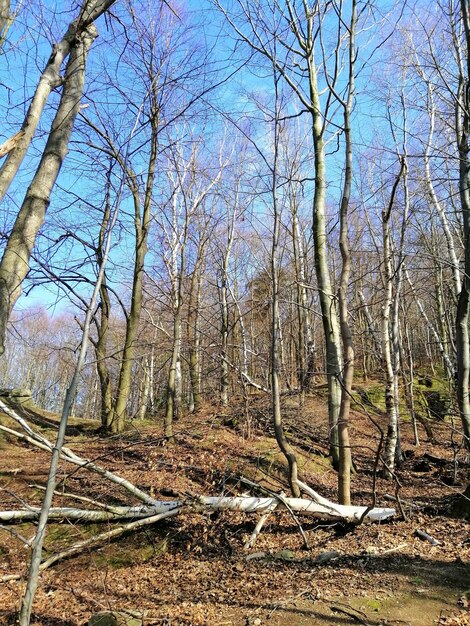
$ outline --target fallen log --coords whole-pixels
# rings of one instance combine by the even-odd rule
[[[381,508],[375,508],[368,511],[366,506],[346,506],[333,503],[321,504],[308,499],[283,497],[282,501],[272,497],[236,496],[231,497],[223,496],[201,496],[187,500],[165,501],[157,501],[151,506],[129,506],[113,507],[113,511],[94,510],[69,507],[52,507],[48,518],[52,520],[65,519],[80,521],[90,521],[94,522],[144,518],[168,512],[174,509],[200,511],[230,511],[246,513],[269,513],[274,507],[290,509],[295,512],[326,520],[343,521],[354,523],[360,521],[366,510],[364,522],[383,521],[395,515],[395,509]],[[0,522],[33,521],[39,518],[40,507],[29,507],[25,509],[0,511]]]

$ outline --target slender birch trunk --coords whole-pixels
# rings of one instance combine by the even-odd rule
[[[100,287],[100,317],[99,321],[95,318],[95,322],[97,329],[97,339],[92,341],[95,348],[97,371],[100,383],[101,401],[101,427],[105,433],[111,424],[113,404],[112,387],[109,372],[106,361],[107,355],[107,345],[108,339],[111,308],[111,303],[106,282],[106,275],[104,275]],[[101,267],[106,240],[106,235],[111,214],[110,188],[111,190],[110,171],[108,173],[105,208],[98,238],[98,244],[96,254],[97,263]]]
[[[300,388],[302,394],[309,391],[313,382],[313,377],[315,361],[315,348],[309,306],[306,287],[307,279],[305,257],[298,216],[296,199],[294,197],[292,209],[292,234],[294,261],[297,277],[297,283],[296,288],[297,294],[298,338],[299,346],[298,350],[299,356],[298,380]]]
[[[192,404],[191,408],[192,412],[198,412],[202,403],[202,398],[200,380],[200,330],[199,326],[202,283],[202,276],[201,267],[203,264],[204,245],[200,245],[198,251],[198,256],[191,279],[188,301],[188,328],[189,350],[189,373],[191,385]]]
[[[274,154],[272,170],[271,193],[274,219],[270,262],[271,268],[272,305],[271,330],[271,370],[270,374],[271,384],[273,418],[275,435],[278,444],[287,461],[289,470],[288,477],[291,490],[295,498],[301,494],[298,483],[298,468],[297,459],[293,449],[287,440],[283,427],[280,396],[280,342],[281,342],[279,317],[279,246],[280,224],[281,220],[277,189],[278,181],[278,166],[280,133],[279,122],[279,106],[278,83],[279,79],[276,69],[273,63],[275,98],[274,143]]]
[[[51,459],[46,489],[39,517],[36,534],[34,538],[26,588],[20,609],[19,620],[19,626],[29,626],[34,598],[37,589],[43,546],[49,514],[52,505],[52,501],[56,486],[56,478],[59,461],[63,447],[68,420],[75,400],[82,369],[84,365],[88,346],[91,322],[109,254],[112,230],[115,224],[117,213],[117,209],[111,221],[101,265],[89,305],[86,313],[79,355],[72,378],[65,397],[56,442],[51,451]]]
[[[221,276],[221,281],[219,290],[221,319],[221,342],[220,399],[223,406],[228,406],[229,374],[229,366],[227,361],[228,355],[229,321],[229,305],[228,301],[229,289],[229,265],[234,236],[235,218],[235,214],[238,201],[238,190],[234,202],[234,208],[230,217],[230,208],[227,205],[228,230],[225,250],[222,261]]]
[[[393,303],[393,288],[394,272],[392,258],[391,230],[390,225],[392,209],[394,205],[395,197],[405,166],[405,161],[401,158],[401,167],[393,186],[388,207],[382,211],[382,236],[384,263],[384,275],[385,291],[381,314],[382,356],[385,375],[385,405],[389,422],[384,453],[384,461],[385,465],[384,474],[388,479],[392,477],[395,465],[395,454],[398,437],[398,410],[394,388],[395,378],[392,351],[391,328],[391,314]]]
[[[179,389],[181,381],[181,367],[180,363],[181,343],[181,322],[183,291],[183,278],[185,270],[186,255],[184,243],[180,250],[180,267],[173,270],[177,272],[173,282],[174,297],[173,306],[173,337],[171,357],[167,383],[167,389],[166,408],[164,420],[164,428],[165,436],[169,441],[173,441],[173,423],[179,418],[180,406],[180,396]]]
[[[145,419],[147,411],[150,391],[150,371],[148,359],[149,358],[145,357],[142,363],[142,371],[143,369],[139,398],[139,402],[138,409],[136,415],[136,419],[141,420]]]

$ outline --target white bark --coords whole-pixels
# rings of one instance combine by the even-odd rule
[[[58,507],[50,509],[49,519],[65,519],[80,521],[109,521],[127,519],[142,519],[179,510],[192,511],[190,510],[231,511],[246,513],[259,513],[263,514],[272,512],[274,508],[284,508],[303,514],[322,519],[358,522],[367,510],[364,521],[368,522],[381,521],[392,517],[395,513],[395,509],[383,508],[374,508],[368,511],[368,507],[362,506],[347,506],[334,503],[324,498],[316,496],[322,502],[315,502],[309,499],[284,497],[280,499],[272,497],[238,496],[231,497],[219,496],[201,496],[191,500],[158,501],[152,506],[124,507],[114,507],[116,514],[108,511],[97,511],[67,507]],[[35,506],[27,509],[4,511],[0,511],[0,520],[4,522],[21,521],[31,521],[37,519],[41,510]],[[304,491],[306,486],[302,484]]]

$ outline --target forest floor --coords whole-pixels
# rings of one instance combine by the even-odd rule
[[[398,512],[390,521],[352,527],[299,517],[310,547],[305,549],[297,524],[286,511],[272,513],[254,548],[246,551],[242,548],[257,522],[257,516],[226,512],[214,514],[185,513],[61,562],[42,573],[31,623],[37,626],[85,626],[91,614],[104,610],[119,610],[142,618],[145,626],[161,624],[226,625],[341,625],[357,624],[399,626],[470,625],[470,542],[468,521],[451,516],[452,505],[470,480],[469,467],[461,460],[454,483],[453,452],[450,440],[450,423],[432,422],[436,443],[429,443],[420,426],[421,447],[414,447],[411,425],[405,422],[402,429],[405,462],[398,472],[404,520]],[[195,495],[240,494],[247,489],[239,477],[246,477],[275,491],[286,490],[285,465],[270,431],[268,398],[252,396],[247,411],[235,404],[225,412],[214,406],[177,422],[175,444],[165,445],[160,426],[146,422],[120,437],[104,439],[81,427],[82,421],[67,439],[67,445],[80,454],[125,477],[160,500]],[[296,445],[303,479],[328,499],[335,500],[336,476],[326,454],[326,402],[321,393],[308,397],[300,409],[297,396],[284,396],[283,407],[290,438]],[[0,510],[22,508],[25,502],[39,505],[48,470],[48,454],[3,437],[0,441]],[[353,504],[372,503],[373,465],[381,434],[363,411],[352,414],[351,433],[357,470],[352,480]],[[61,489],[103,502],[130,504],[117,488],[85,470],[63,464],[60,469]],[[0,526],[0,576],[25,572],[30,552],[24,541],[34,534],[33,524]],[[50,524],[46,541],[46,556],[103,530],[106,525],[65,522]],[[24,581],[0,582],[0,625],[12,624],[24,587]],[[377,506],[395,507],[396,483],[376,479]],[[83,507],[83,503],[58,495],[53,504]],[[416,536],[416,530],[423,530],[436,540],[436,546]],[[51,439],[54,431],[46,424],[40,428]],[[386,426],[378,410],[373,419]]]

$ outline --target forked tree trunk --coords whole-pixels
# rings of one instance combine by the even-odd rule
[[[61,41],[53,45],[53,49],[38,84],[23,122],[21,136],[14,149],[10,151],[0,170],[0,200],[2,200],[16,174],[31,143],[40,120],[47,100],[52,91],[62,84],[61,69],[63,63],[69,54],[74,50],[74,56],[77,57],[77,49],[81,48],[81,41],[87,40],[92,32],[89,28],[97,18],[102,15],[116,0],[83,0],[81,9],[78,18],[69,24],[67,31]],[[64,129],[65,136],[68,132],[66,127],[73,124],[79,105],[81,91],[79,97],[75,102],[75,109],[71,114]],[[65,74],[65,81],[69,83],[72,75],[71,68],[77,64],[69,60]],[[5,15],[6,8],[9,2],[3,2],[3,10],[1,14]]]
[[[7,323],[14,305],[21,293],[22,283],[29,270],[29,262],[38,232],[44,221],[52,191],[68,149],[68,145],[76,116],[79,110],[85,78],[85,65],[89,49],[97,34],[96,28],[92,24],[79,35],[74,38],[66,70],[63,89],[59,105],[55,115],[43,154],[33,179],[28,189],[5,248],[0,265],[0,354],[3,354]],[[26,150],[26,144],[23,152],[20,148],[11,152],[0,173],[0,199],[4,195],[13,176],[17,170]]]
[[[150,77],[152,86],[152,110],[150,116],[151,134],[149,159],[148,163],[143,205],[141,203],[139,186],[135,174],[128,171],[129,181],[134,203],[134,224],[135,238],[133,278],[131,304],[126,323],[126,332],[121,364],[116,391],[116,396],[111,427],[111,432],[118,433],[123,431],[126,425],[127,413],[127,405],[132,384],[132,368],[134,360],[135,347],[141,316],[143,296],[143,286],[148,235],[150,226],[152,199],[157,157],[159,123],[158,116],[158,104],[157,85],[155,77]]]
[[[152,200],[158,145],[159,119],[158,114],[158,83],[155,76],[149,76],[151,87],[150,94],[151,108],[149,116],[150,120],[151,136],[149,141],[150,147],[142,203],[141,196],[142,192],[136,172],[132,168],[127,159],[114,144],[107,133],[89,120],[86,121],[107,145],[107,150],[119,165],[132,197],[134,213],[134,247],[133,278],[130,308],[126,316],[126,331],[116,387],[113,395],[109,372],[106,361],[107,353],[107,340],[111,307],[111,302],[105,281],[100,290],[101,301],[101,318],[98,327],[98,340],[94,342],[97,353],[97,365],[102,393],[102,408],[101,415],[103,431],[110,433],[122,433],[126,426],[127,416],[127,405],[132,385],[132,374],[137,336],[141,318],[143,295],[143,285],[148,236],[150,224]],[[107,224],[107,220],[105,211],[100,233],[100,246]]]

